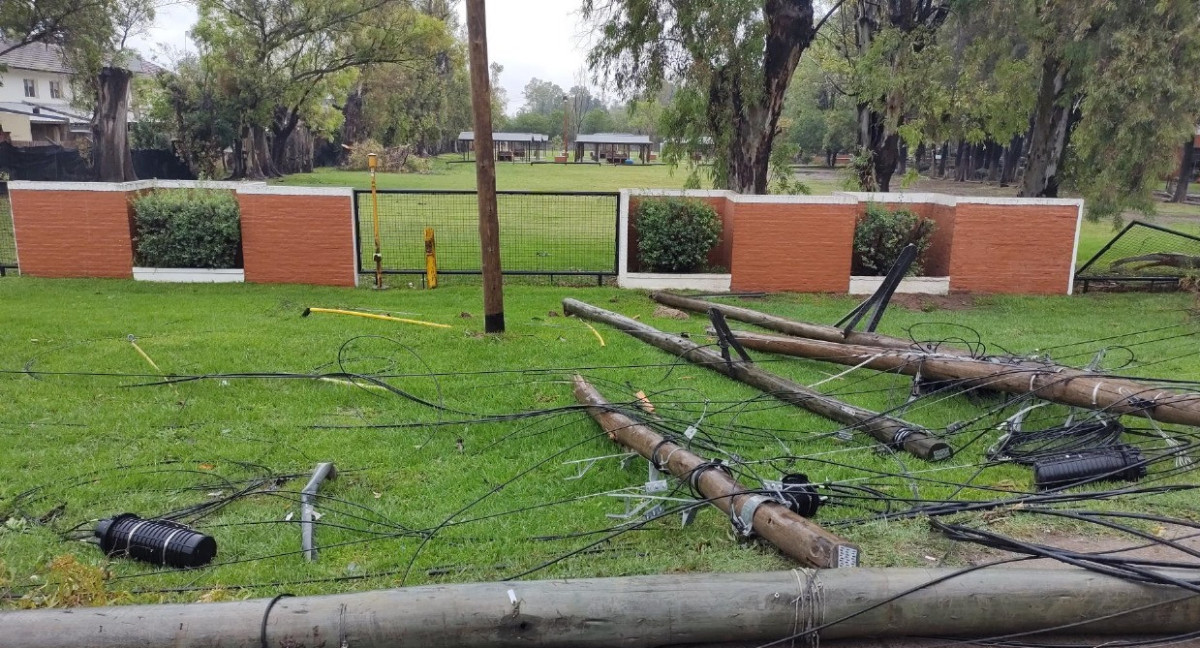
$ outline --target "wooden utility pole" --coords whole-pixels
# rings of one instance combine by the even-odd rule
[[[485,0],[467,0],[467,18],[477,176],[477,184],[485,314],[485,333],[503,333],[505,328],[500,240],[496,194],[496,179],[493,134],[491,93],[487,47]]]
[[[948,444],[929,435],[924,428],[902,420],[845,403],[795,382],[770,373],[750,363],[726,361],[722,356],[689,340],[665,333],[633,319],[572,299],[563,299],[564,313],[608,324],[638,339],[704,367],[763,390],[775,398],[869,434],[880,442],[901,447],[914,455],[924,459],[936,461],[950,458],[953,452]]]
[[[746,308],[717,303],[678,295],[667,292],[652,292],[649,296],[654,301],[672,307],[693,312],[704,313],[713,308],[718,308],[726,318],[751,324],[790,335],[824,341],[909,350],[914,348],[914,341],[868,332],[851,331],[847,333],[837,327],[793,320],[764,313]]]
[[[1200,598],[1179,587],[1154,586],[1079,569],[943,569],[857,568],[830,570],[796,570],[759,573],[690,574],[422,586],[369,592],[193,604],[126,605],[0,612],[4,646],[32,648],[253,648],[286,646],[468,648],[528,647],[533,648],[645,648],[686,645],[792,645],[787,639],[828,623],[828,627],[798,639],[827,639],[907,637],[990,637],[1058,628],[1056,635],[1171,635],[1194,632],[1200,625]],[[1190,570],[1173,570],[1163,575],[1185,581],[1195,577]]]
[[[750,529],[761,536],[788,556],[806,565],[821,568],[854,567],[859,563],[859,548],[797,514],[785,506],[760,494],[748,491],[730,475],[636,420],[619,412],[591,385],[578,375],[574,379],[574,392],[577,400],[588,407],[587,411],[615,441],[657,464],[681,480],[695,484],[696,490],[714,506],[731,518],[747,512],[746,519],[751,521]]]
[[[569,134],[569,95],[565,94],[563,96],[564,119],[563,126],[563,134],[564,162],[570,162],[570,150],[568,132]]]
[[[1200,394],[1179,392],[1128,379],[1116,378],[1060,366],[1023,362],[994,362],[916,351],[889,350],[791,337],[739,332],[734,332],[735,338],[746,348],[884,371],[914,375],[919,372],[922,377],[937,380],[963,380],[965,384],[1013,394],[1031,394],[1046,401],[1118,414],[1126,414],[1152,419],[1158,422],[1200,426]]]

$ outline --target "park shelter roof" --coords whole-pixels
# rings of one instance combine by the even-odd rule
[[[493,140],[501,142],[545,142],[549,139],[547,135],[536,133],[502,132],[493,132]],[[460,133],[459,138],[460,141],[474,141],[474,131],[465,131]]]
[[[595,133],[597,134],[579,135],[576,139],[576,143],[581,144],[599,144],[642,145],[651,145],[652,142],[649,136],[643,135],[624,133]]]

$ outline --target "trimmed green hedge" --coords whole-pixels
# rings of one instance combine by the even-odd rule
[[[222,190],[188,189],[184,190],[159,190],[143,195],[134,202],[138,237],[134,262],[141,267],[222,269],[240,268],[240,208],[233,192]]]
[[[720,218],[712,206],[701,201],[666,198],[662,199],[644,199],[639,203],[636,221],[638,236],[638,254],[643,270],[651,272],[690,272],[703,269],[707,261],[708,253],[719,240],[722,227]]]
[[[905,247],[911,243],[917,246],[918,256],[908,272],[909,276],[920,275],[923,270],[924,255],[930,246],[936,225],[932,220],[921,217],[909,210],[904,209],[893,211],[876,204],[869,204],[863,219],[858,222],[854,236],[854,256],[853,271],[855,275],[884,276]]]

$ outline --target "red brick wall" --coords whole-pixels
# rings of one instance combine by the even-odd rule
[[[353,234],[353,208],[351,195],[279,195],[238,193],[241,210],[242,242],[244,258],[245,281],[255,283],[285,283],[342,286],[354,286],[357,277],[356,252]]]
[[[800,204],[731,202],[736,237],[732,257],[732,290],[744,291],[847,292],[849,285],[853,234],[860,207],[854,203]]]
[[[1066,294],[1073,269],[1074,244],[1079,208],[1073,205],[992,205],[959,203],[956,209],[954,228],[954,240],[950,261],[951,292],[1027,294]]]
[[[133,254],[133,216],[130,201],[135,192],[119,191],[76,191],[11,189],[10,194],[21,274],[29,276],[56,278],[132,278]]]
[[[708,257],[708,264],[713,267],[729,269],[731,265],[733,238],[732,203],[724,197],[704,197],[695,199],[711,205],[722,219],[722,232],[719,241],[710,251]],[[630,217],[628,223],[628,272],[643,272],[638,255],[638,233],[636,228],[637,212],[639,201],[650,197],[639,197],[635,196],[630,198],[629,205]]]
[[[950,275],[950,261],[955,232],[956,208],[952,206],[932,204],[927,217],[932,219],[936,224],[930,247],[926,252],[924,259],[923,275],[933,277],[945,277]]]

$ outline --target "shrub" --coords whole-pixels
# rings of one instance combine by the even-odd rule
[[[378,172],[392,172],[426,174],[432,172],[432,160],[413,154],[413,148],[409,146],[384,147],[374,139],[368,139],[361,142],[351,145],[344,168],[357,171],[365,171],[369,169],[368,160],[370,154],[377,155]]]
[[[910,243],[917,245],[918,255],[908,274],[912,275],[921,274],[924,255],[930,245],[936,224],[931,220],[922,218],[911,211],[903,209],[894,211],[872,204],[867,207],[865,216],[857,224],[854,237],[854,275],[884,275],[899,256],[901,251]]]
[[[636,220],[639,260],[643,267],[652,272],[691,272],[703,266],[712,247],[718,242],[721,231],[721,221],[713,207],[700,201],[673,199],[647,199],[640,203]]]
[[[194,190],[161,190],[146,194],[135,201],[135,209],[138,239],[135,255],[136,264],[143,267],[224,269],[239,267],[240,245],[240,210],[234,194],[228,191],[198,189]]]

